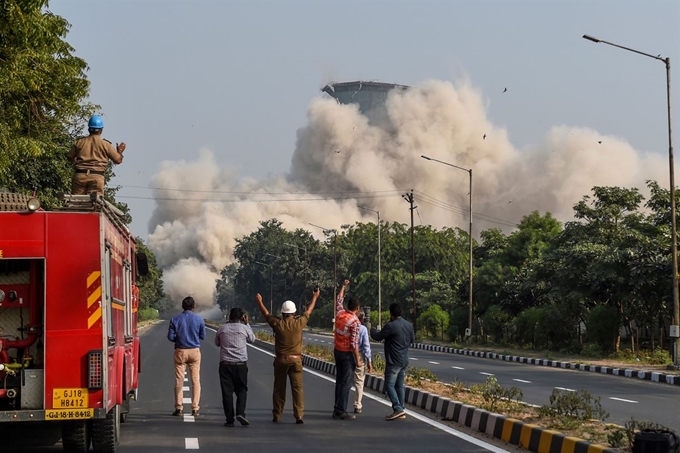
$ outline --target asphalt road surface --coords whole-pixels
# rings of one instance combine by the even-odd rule
[[[334,383],[331,377],[306,369],[304,377],[305,405],[305,424],[296,426],[292,411],[290,390],[282,420],[278,423],[272,423],[272,414],[273,356],[257,347],[249,347],[249,388],[246,414],[251,426],[225,427],[218,376],[219,349],[214,345],[214,331],[210,330],[201,348],[202,354],[201,375],[202,391],[200,417],[172,417],[173,405],[174,368],[172,361],[172,345],[166,338],[168,322],[163,322],[152,327],[142,335],[142,372],[140,376],[139,401],[133,403],[127,422],[123,424],[119,452],[124,453],[162,453],[192,450],[213,453],[222,453],[231,449],[250,452],[275,452],[279,453],[307,451],[342,452],[354,451],[447,452],[491,452],[501,453],[505,451],[478,439],[470,437],[409,410],[407,419],[388,422],[383,419],[392,410],[383,396],[365,394],[363,412],[356,421],[339,421],[331,418],[334,396]],[[4,441],[8,438],[18,437],[19,427],[13,427],[14,436],[4,432],[1,451],[61,452],[58,434],[52,433],[51,445],[43,447],[29,446],[28,441],[12,445]],[[189,383],[185,389],[184,414],[191,414]],[[24,439],[35,438],[35,430],[24,432]]]
[[[410,366],[430,369],[441,381],[448,382],[458,381],[473,384],[482,383],[491,375],[495,376],[501,386],[508,387],[516,386],[522,390],[525,402],[537,405],[549,404],[549,398],[554,389],[585,390],[596,396],[600,396],[602,406],[611,416],[605,421],[622,425],[632,417],[640,421],[649,421],[662,424],[680,432],[680,387],[640,380],[596,373],[540,366],[437,352],[413,349],[409,352]],[[304,342],[332,348],[333,340],[330,335],[304,333]],[[384,356],[382,343],[371,343],[372,351]]]

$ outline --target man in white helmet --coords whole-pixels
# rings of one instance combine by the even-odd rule
[[[261,311],[268,323],[273,329],[275,338],[274,384],[273,389],[273,422],[278,422],[282,416],[286,399],[286,380],[290,377],[294,415],[297,424],[303,424],[304,410],[302,350],[302,331],[307,324],[320,293],[319,287],[313,293],[312,300],[306,311],[299,316],[295,317],[296,309],[295,303],[289,300],[283,303],[281,310],[283,316],[279,318],[270,314],[265,306],[259,293],[256,296],[256,301]]]

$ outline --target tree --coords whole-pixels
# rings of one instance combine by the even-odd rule
[[[66,20],[49,12],[47,0],[5,0],[0,6],[0,148],[3,152],[0,156],[0,185],[14,191],[38,190],[46,206],[56,203],[56,193],[68,191],[70,178],[66,156],[70,144],[78,132],[77,124],[96,108],[84,102],[89,93],[89,83],[85,74],[87,66],[84,60],[74,56],[74,50],[64,39],[70,26]]]
[[[163,282],[162,280],[163,270],[158,268],[155,256],[151,250],[146,246],[141,238],[136,237],[137,247],[137,251],[146,254],[148,263],[149,273],[144,276],[140,276],[137,281],[139,289],[139,295],[140,299],[139,308],[141,310],[149,308],[155,308],[161,311],[166,310],[168,305],[165,294],[163,290]]]
[[[428,336],[434,337],[443,340],[445,334],[448,330],[449,324],[449,314],[443,310],[437,305],[431,305],[428,309],[421,314],[418,319],[418,326],[422,329],[426,331]]]

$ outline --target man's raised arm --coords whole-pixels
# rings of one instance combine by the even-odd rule
[[[255,299],[261,312],[265,318],[266,319],[268,318],[269,314],[269,313],[264,304],[262,298],[261,294],[257,293],[255,297]]]
[[[320,294],[320,290],[318,287],[314,290],[312,300],[307,309],[304,314],[309,318],[311,314],[315,307],[316,302]]]

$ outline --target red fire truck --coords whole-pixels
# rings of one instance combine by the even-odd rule
[[[120,211],[97,195],[65,195],[65,207],[52,211],[41,210],[38,199],[0,192],[0,423],[31,423],[38,429],[41,423],[60,423],[64,450],[71,452],[88,451],[91,443],[95,452],[116,452],[121,422],[125,421],[131,400],[136,399],[140,366],[140,350],[137,328],[138,293],[135,278],[148,272],[146,256],[137,254],[135,242],[124,222]]]

